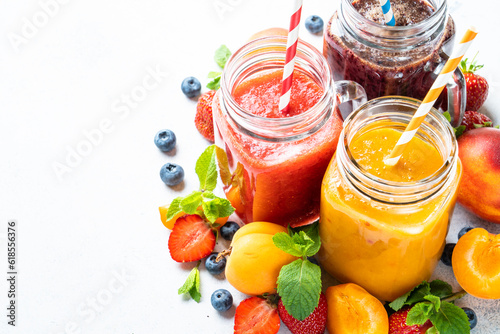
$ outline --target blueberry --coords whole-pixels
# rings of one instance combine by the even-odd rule
[[[196,96],[200,94],[201,88],[201,84],[197,78],[193,77],[187,77],[182,81],[181,88],[182,92],[188,97],[191,98]]]
[[[446,265],[448,266],[452,266],[452,254],[454,249],[456,245],[455,243],[447,243],[445,246],[443,253],[441,257],[441,261]]]
[[[322,18],[316,15],[313,15],[308,17],[305,21],[305,26],[308,31],[314,34],[315,34],[319,33],[323,31],[324,22],[323,22]]]
[[[470,329],[473,329],[477,324],[477,318],[476,313],[472,309],[465,307],[461,308],[464,310],[467,316],[469,321]]]
[[[162,180],[166,185],[170,186],[174,186],[182,182],[184,177],[184,171],[182,167],[176,164],[170,163],[166,163],[168,164],[163,165],[160,171],[160,176]]]
[[[217,263],[216,259],[218,255],[217,253],[213,253],[207,257],[205,261],[205,266],[208,272],[213,275],[217,275],[223,272],[225,268],[226,264],[226,260],[223,256]]]
[[[224,289],[218,289],[212,294],[211,299],[211,303],[214,308],[218,311],[220,312],[224,312],[230,309],[233,303],[233,298],[230,292]]]
[[[319,265],[319,264],[316,258],[314,257],[308,257],[307,259],[312,263],[318,265]]]
[[[176,143],[176,137],[173,131],[166,129],[164,130],[160,130],[156,135],[154,139],[154,141],[156,145],[161,151],[166,152],[170,151],[175,147]]]
[[[471,227],[465,227],[461,229],[458,234],[458,239],[459,239],[468,232],[474,228]]]
[[[227,221],[220,229],[221,236],[225,239],[229,241],[231,241],[232,240],[234,235],[236,232],[240,227],[236,222],[232,221]]]

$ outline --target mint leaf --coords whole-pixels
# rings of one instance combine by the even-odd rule
[[[225,45],[221,45],[215,52],[214,59],[217,64],[223,69],[224,68],[227,61],[230,57],[231,56],[231,52]]]
[[[440,334],[438,330],[437,331],[436,327],[432,326],[434,327],[429,328],[426,332],[425,334]]]
[[[182,211],[180,204],[182,199],[182,197],[177,197],[171,202],[168,208],[166,220],[170,220],[176,215]]]
[[[215,78],[206,85],[207,88],[211,90],[218,90],[220,87],[220,81],[221,77],[220,76]]]
[[[209,199],[208,201],[204,200],[202,205],[204,213],[206,217],[209,221],[213,223],[217,218],[222,217],[226,217],[230,215],[234,212],[234,208],[232,207],[230,202],[226,199],[221,198],[217,197],[212,198],[214,199]]]
[[[453,291],[451,285],[446,282],[437,279],[430,282],[430,293],[433,295],[441,298],[449,296],[453,294]]]
[[[461,125],[455,128],[454,129],[456,138],[457,138],[463,134],[466,128],[466,126],[465,125]]]
[[[449,112],[447,111],[445,112],[443,112],[443,116],[449,121],[447,122],[451,122],[451,116]]]
[[[435,311],[433,305],[428,303],[421,302],[413,306],[409,312],[408,312],[406,321],[407,325],[411,326],[416,325],[420,325],[424,324],[427,320],[429,320],[430,315]]]
[[[217,181],[217,174],[215,149],[215,145],[210,145],[205,150],[200,156],[197,160],[195,170],[200,182],[200,190],[207,190],[211,191],[215,189]]]
[[[316,222],[309,226],[305,232],[309,237],[312,241],[313,243],[308,249],[305,255],[309,257],[314,256],[319,250],[321,246],[321,240],[319,234],[319,224],[317,220]]]
[[[469,322],[467,316],[463,310],[459,307],[449,302],[443,301],[439,310],[435,313],[431,314],[429,318],[440,334],[466,334],[470,333]]]
[[[295,243],[290,235],[284,232],[279,232],[274,235],[272,239],[275,246],[287,253],[297,257],[302,257],[303,255],[302,251],[296,247]]]
[[[424,297],[430,294],[430,286],[427,281],[423,281],[423,282],[414,288],[414,289],[393,301],[389,305],[393,310],[397,311],[401,309],[405,305],[411,305],[421,301],[425,301]]]
[[[439,311],[441,306],[441,300],[439,297],[431,295],[426,295],[428,296],[423,297],[427,300],[431,302],[431,304],[435,310]]]
[[[201,297],[200,290],[200,281],[199,268],[198,270],[199,262],[198,265],[192,269],[185,282],[178,290],[178,295],[188,293],[192,299],[193,299],[197,302],[199,302]]]
[[[183,211],[188,214],[194,214],[197,209],[202,203],[202,193],[199,191],[193,191],[192,193],[182,199],[180,205]]]
[[[223,72],[217,72],[211,71],[209,72],[207,77],[210,79],[214,79],[219,77],[220,79],[220,77],[222,73]]]
[[[278,285],[277,291],[281,297],[286,310],[297,320],[302,321],[314,311],[318,304],[321,291],[321,271],[320,267],[306,260],[299,259],[282,267],[277,281]]]

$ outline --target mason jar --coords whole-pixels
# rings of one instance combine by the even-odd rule
[[[283,225],[299,226],[318,220],[321,182],[328,164],[335,151],[342,126],[342,118],[337,107],[338,103],[350,101],[356,106],[366,101],[366,97],[362,87],[352,82],[343,81],[334,84],[327,62],[319,51],[306,42],[299,41],[295,61],[295,77],[319,87],[319,98],[315,104],[293,114],[280,117],[270,117],[255,114],[251,107],[243,107],[237,100],[235,92],[243,86],[252,90],[259,81],[282,70],[285,62],[286,38],[278,36],[272,36],[249,42],[232,55],[225,67],[221,80],[221,85],[213,101],[213,109],[215,144],[226,152],[230,175],[223,178],[224,183],[223,188],[226,196],[231,202],[242,222],[265,221]],[[260,96],[255,103],[268,103],[272,96]]]
[[[319,227],[322,244],[318,257],[323,268],[340,281],[356,283],[381,300],[391,301],[409,291],[421,282],[430,278],[442,254],[449,225],[455,203],[462,169],[458,154],[458,148],[453,129],[439,111],[433,108],[427,116],[413,139],[416,143],[406,147],[406,152],[395,167],[385,166],[381,158],[388,155],[420,104],[417,99],[390,96],[371,100],[349,116],[345,121],[335,154],[327,170],[322,183]],[[386,170],[386,168],[399,168],[399,170]]]
[[[396,26],[388,26],[376,19],[382,14],[379,2],[375,0],[340,0],[340,7],[330,19],[324,33],[323,52],[332,70],[334,80],[351,80],[363,85],[369,100],[378,97],[392,95],[408,96],[422,100],[434,82],[452,51],[455,32],[454,20],[448,14],[447,0],[418,0],[408,1],[404,0],[392,1],[396,19]],[[464,76],[457,67],[446,89],[436,103],[436,108],[450,111],[453,126],[458,126],[462,119],[466,103],[466,90]],[[364,10],[370,10],[370,14],[361,15]],[[365,17],[370,15],[376,22]]]

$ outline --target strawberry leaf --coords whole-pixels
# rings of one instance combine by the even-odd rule
[[[310,315],[318,305],[321,291],[321,268],[307,260],[299,259],[282,267],[277,281],[278,285],[277,290],[288,313],[300,322]]]
[[[188,293],[192,299],[199,303],[201,297],[200,290],[200,279],[199,268],[198,270],[199,262],[198,265],[192,269],[186,280],[183,285],[178,290],[178,295]]]

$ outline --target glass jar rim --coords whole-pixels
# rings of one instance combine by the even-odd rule
[[[287,117],[275,118],[269,118],[253,114],[243,108],[237,103],[232,94],[232,88],[239,78],[252,64],[270,61],[282,66],[278,69],[284,68],[287,37],[275,35],[258,38],[247,43],[230,56],[221,76],[220,85],[220,90],[223,98],[221,103],[228,105],[225,109],[231,111],[229,115],[235,123],[248,130],[250,135],[257,138],[273,141],[284,141],[301,138],[302,134],[292,134],[318,125],[314,120],[320,115],[324,114],[327,106],[332,104],[334,93],[333,79],[327,62],[323,55],[312,45],[302,40],[298,39],[297,51],[295,59],[295,68],[299,70],[305,65],[309,69],[317,71],[317,76],[322,78],[319,84],[323,90],[321,97],[310,109],[299,114]],[[259,128],[265,128],[264,130],[279,129],[275,139],[260,133]],[[253,71],[251,75],[267,69],[263,66]],[[249,64],[252,60],[255,63]],[[307,64],[305,58],[307,57]]]
[[[397,104],[416,110],[422,101],[416,99],[400,96],[387,96],[370,100],[348,116],[344,123],[344,127],[339,140],[337,161],[341,163],[348,173],[344,175],[363,193],[369,193],[372,198],[393,204],[398,204],[398,198],[404,204],[433,196],[448,182],[453,179],[458,159],[458,148],[453,128],[443,115],[437,109],[432,108],[421,127],[422,131],[435,131],[442,135],[446,143],[442,143],[447,151],[441,153],[443,157],[443,163],[434,173],[427,177],[413,182],[400,182],[383,179],[372,174],[358,164],[352,156],[349,146],[350,141],[353,137],[352,131],[358,132],[369,123],[365,122],[360,126],[354,127],[364,113],[376,107]],[[399,121],[408,123],[412,115],[402,113],[390,112],[373,117],[369,122],[374,123],[384,117],[392,116]],[[432,121],[436,126],[430,127],[425,124]],[[392,198],[395,200],[386,200],[382,198]]]

